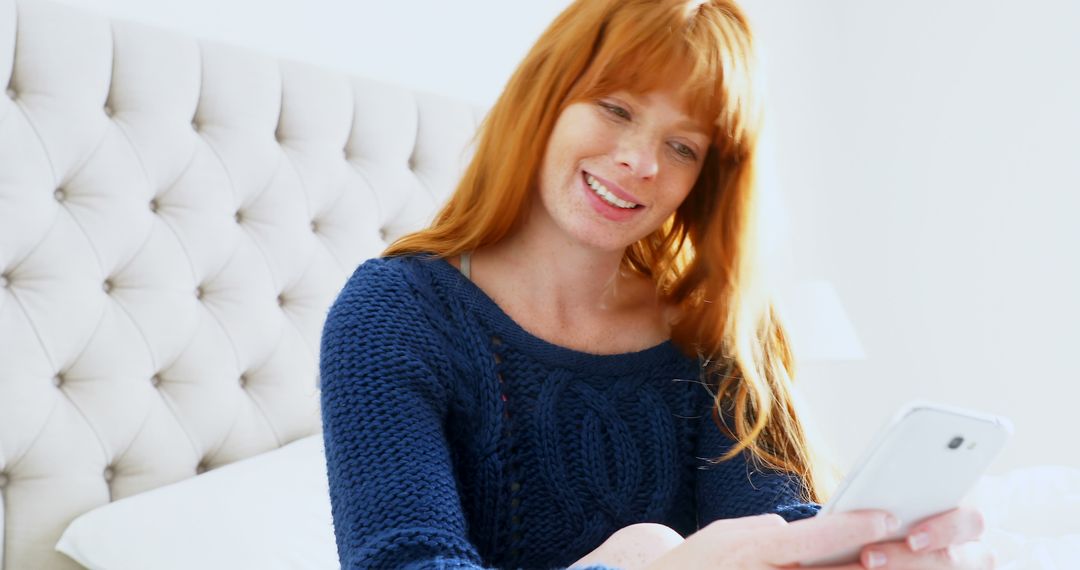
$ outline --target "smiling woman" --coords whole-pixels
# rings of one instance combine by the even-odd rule
[[[403,237],[355,272],[331,309],[324,329],[321,359],[323,424],[336,536],[342,567],[542,567],[617,564],[623,567],[777,568],[880,540],[898,523],[880,511],[815,517],[822,496],[791,389],[792,355],[759,274],[755,254],[757,118],[751,33],[740,8],[728,0],[578,0],[555,20],[522,62],[482,125],[473,160],[449,201],[429,228]],[[943,556],[949,546],[977,538],[978,514],[957,510],[918,528],[933,538],[918,554],[901,542],[864,550],[863,563],[879,566],[886,554],[896,567],[943,568],[979,566],[977,541],[972,565]]]

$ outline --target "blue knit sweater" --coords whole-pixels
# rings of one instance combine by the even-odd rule
[[[716,519],[775,512],[789,520],[813,516],[818,506],[798,502],[798,481],[787,475],[759,472],[739,458],[713,466],[700,458],[718,458],[732,445],[711,420],[711,396],[700,380],[698,360],[684,356],[670,341],[630,355],[594,355],[559,347],[531,335],[508,317],[487,295],[445,261],[423,256],[369,260],[358,268],[339,295],[326,320],[321,349],[322,414],[335,535],[342,568],[551,568],[568,566],[606,540],[616,530],[638,522],[662,522],[685,536]]]

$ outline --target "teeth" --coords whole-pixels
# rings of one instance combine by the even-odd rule
[[[586,183],[593,189],[595,193],[599,196],[606,202],[614,206],[625,209],[631,209],[637,207],[637,204],[625,201],[620,199],[613,194],[602,184],[591,175],[586,175]]]

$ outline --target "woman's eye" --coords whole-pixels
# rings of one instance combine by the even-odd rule
[[[695,152],[689,147],[680,143],[676,142],[672,143],[672,147],[679,156],[688,159],[692,160],[696,160],[697,156]]]
[[[606,102],[601,102],[600,104],[606,111],[619,118],[628,120],[631,117],[629,112],[625,109],[615,104],[610,103]]]

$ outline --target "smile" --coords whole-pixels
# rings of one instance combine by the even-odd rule
[[[639,207],[638,204],[620,199],[611,192],[593,176],[586,173],[585,180],[588,186],[592,189],[595,194],[608,204],[621,209],[633,209]]]

